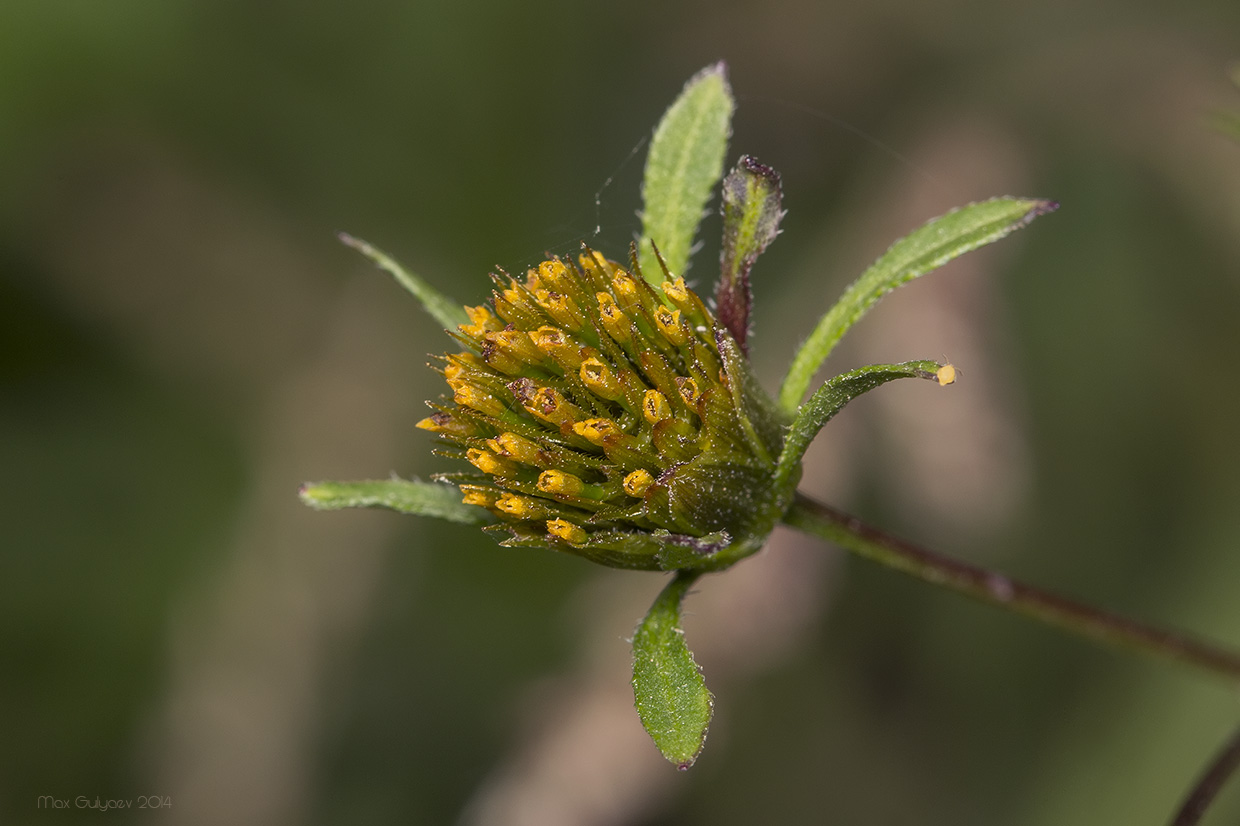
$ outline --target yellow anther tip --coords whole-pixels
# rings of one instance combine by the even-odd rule
[[[459,404],[485,414],[494,416],[499,415],[503,412],[504,408],[503,404],[493,397],[470,385],[460,382],[450,383],[454,391],[454,401]]]
[[[467,451],[467,460],[485,473],[492,474],[503,473],[506,469],[504,463],[496,456],[492,453],[486,450],[476,448],[472,448]]]
[[[677,377],[675,381],[681,396],[685,402],[691,405],[695,405],[698,401],[701,393],[695,379]]]
[[[536,501],[525,497],[509,494],[504,494],[495,502],[495,507],[504,512],[517,518],[531,518],[541,508]]]
[[[660,285],[664,293],[669,299],[687,299],[688,295],[688,291],[685,282],[683,278],[677,278],[673,280],[666,280]]]
[[[623,298],[626,302],[630,302],[638,300],[638,289],[635,280],[625,272],[619,272],[612,278],[612,288],[617,295]]]
[[[618,429],[616,425],[608,419],[595,418],[573,423],[573,431],[595,444],[603,446],[606,439],[616,433]]]
[[[571,474],[556,470],[548,470],[541,473],[537,481],[537,489],[545,493],[573,496],[580,495],[585,486],[582,480]]]
[[[587,542],[588,534],[582,528],[566,520],[557,518],[546,522],[548,533],[553,536],[574,545],[579,545]]]
[[[665,307],[658,307],[654,314],[654,320],[660,331],[667,340],[676,346],[683,346],[688,339],[681,325],[681,310],[670,310]]]
[[[490,507],[492,503],[491,497],[482,491],[470,490],[464,492],[462,500],[463,504],[485,507]]]
[[[561,276],[566,273],[567,269],[563,263],[557,260],[547,260],[538,265],[538,271],[540,276],[553,279]]]
[[[654,424],[668,418],[672,415],[670,406],[666,398],[661,392],[652,389],[645,392],[642,406],[644,418],[650,423]]]
[[[653,484],[654,480],[653,476],[647,471],[643,469],[639,469],[627,475],[624,479],[622,484],[625,491],[631,496],[639,498],[643,496],[649,487]]]
[[[582,362],[579,372],[580,380],[597,395],[610,400],[618,400],[624,393],[624,389],[619,380],[608,364],[596,357],[592,356]]]
[[[553,355],[562,348],[566,347],[569,343],[561,329],[549,326],[543,326],[528,334],[530,339],[538,349],[549,355]]]

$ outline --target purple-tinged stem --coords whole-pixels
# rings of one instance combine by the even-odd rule
[[[927,550],[888,534],[834,508],[798,494],[783,522],[804,532],[832,542],[856,554],[922,580],[1031,617],[1077,635],[1109,645],[1134,649],[1201,668],[1240,685],[1240,653],[1187,635],[1146,625],[1019,582],[1003,575]],[[1240,753],[1240,743],[1232,746]]]

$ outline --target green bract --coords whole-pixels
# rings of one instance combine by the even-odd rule
[[[303,501],[315,508],[383,507],[487,526],[505,545],[547,547],[614,567],[677,572],[636,631],[633,682],[639,716],[664,755],[682,769],[694,763],[711,717],[712,701],[679,627],[681,601],[700,573],[720,570],[759,550],[777,523],[791,518],[803,454],[820,428],[853,398],[896,378],[921,378],[951,384],[955,369],[929,360],[860,367],[825,382],[801,404],[814,375],[839,338],[888,292],[970,250],[998,239],[1056,205],[1045,201],[1003,198],[966,206],[921,227],[891,247],[826,314],[792,361],[777,403],[754,378],[746,352],[754,262],[778,234],[783,211],[780,177],[773,169],[745,155],[724,182],[721,276],[714,294],[718,315],[684,283],[683,274],[705,203],[721,177],[733,103],[722,63],[696,74],[656,129],[646,168],[642,244],[631,247],[626,266],[586,247],[576,258],[550,258],[518,277],[492,275],[496,288],[489,304],[463,308],[368,244],[343,237],[409,290],[462,347],[438,364],[450,390],[418,426],[441,437],[444,452],[473,468],[440,475],[437,484],[398,480],[311,484],[302,488]]]

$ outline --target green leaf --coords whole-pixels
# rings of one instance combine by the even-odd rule
[[[726,77],[726,66],[721,62],[701,71],[688,82],[681,94],[664,115],[654,133],[648,153],[643,182],[643,232],[639,247],[639,263],[647,280],[656,284],[663,280],[662,269],[651,246],[651,240],[657,246],[670,272],[678,276],[686,271],[693,242],[711,191],[721,177],[734,102]]]
[[[479,525],[493,521],[484,509],[461,502],[459,489],[450,485],[396,479],[361,481],[308,483],[302,486],[299,495],[303,502],[313,508],[321,510],[332,510],[360,507],[386,508],[403,513],[435,517],[459,523]]]
[[[713,709],[712,695],[707,689],[702,675],[686,645],[680,624],[680,605],[686,593],[697,577],[697,573],[681,571],[660,594],[639,626],[633,639],[634,659],[633,683],[637,710],[643,725],[665,757],[683,770],[691,766],[702,748]]]
[[[937,379],[942,385],[954,383],[955,369],[932,361],[911,361],[898,364],[871,365],[841,374],[824,383],[800,409],[788,433],[776,468],[774,485],[778,501],[783,509],[791,503],[800,474],[801,460],[810,443],[825,424],[851,401],[866,392],[895,379],[906,378]]]
[[[462,324],[468,324],[469,320],[461,304],[444,295],[418,276],[406,270],[391,257],[367,242],[341,232],[338,237],[345,244],[358,251],[396,279],[398,283],[415,296],[421,303],[424,310],[446,329],[454,331]]]
[[[846,331],[886,294],[902,284],[931,271],[969,251],[998,240],[1029,223],[1038,216],[1055,210],[1059,205],[1048,200],[997,198],[957,209],[929,222],[898,241],[846,290],[843,296],[823,317],[794,358],[779,394],[779,404],[788,413],[795,411],[819,367]]]
[[[745,154],[722,182],[723,244],[721,255],[721,275],[716,291],[717,319],[745,351],[749,326],[749,313],[752,300],[749,274],[756,259],[777,236],[779,224],[783,216],[781,183],[779,173]]]

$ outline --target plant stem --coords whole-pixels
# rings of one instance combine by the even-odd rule
[[[1033,587],[994,572],[929,551],[878,530],[849,515],[798,493],[783,522],[804,532],[835,543],[856,554],[922,580],[1034,618],[1067,631],[1112,646],[1131,648],[1201,668],[1240,684],[1240,653],[1181,634],[1149,626]]]
[[[1240,766],[1240,729],[1237,729],[1223,747],[1185,800],[1172,823],[1172,826],[1195,826],[1200,821],[1209,805],[1228,779]]]

